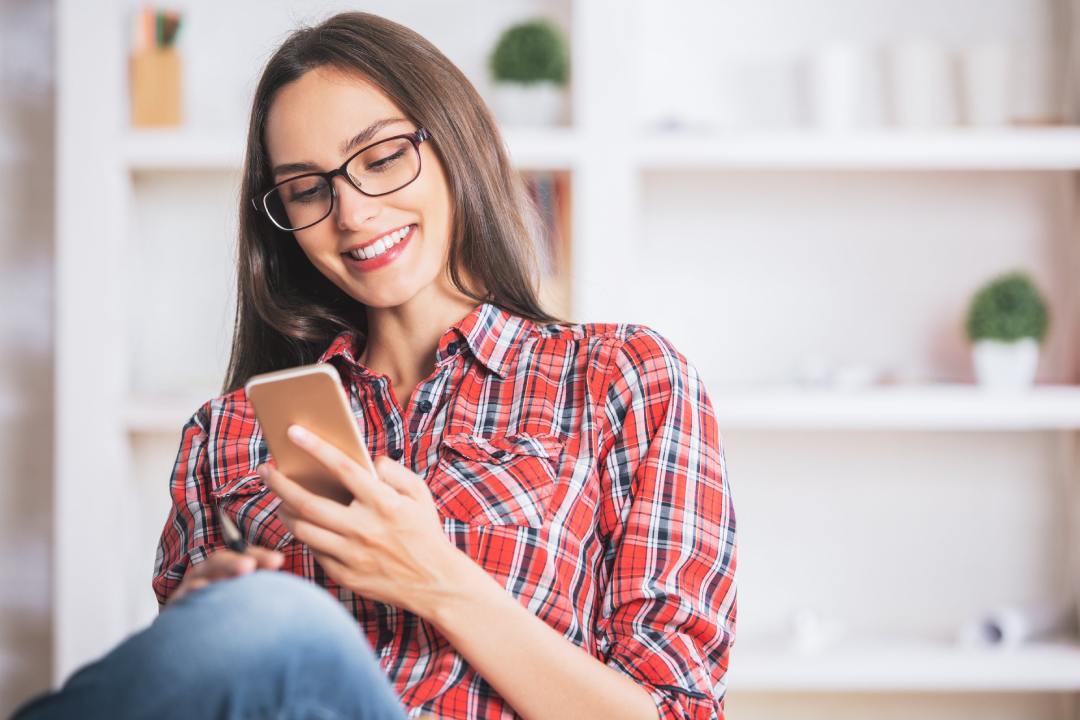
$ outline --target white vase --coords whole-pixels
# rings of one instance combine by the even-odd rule
[[[1033,385],[1039,358],[1039,345],[1035,339],[1030,337],[1012,342],[1006,342],[995,340],[980,340],[973,344],[973,360],[976,378],[979,385],[989,388],[1002,389],[1009,388],[1016,389],[1029,387]]]
[[[506,83],[496,83],[492,89],[492,105],[496,116],[502,124],[511,126],[528,125],[552,126],[563,123],[565,111],[565,89],[550,80],[532,84]]]

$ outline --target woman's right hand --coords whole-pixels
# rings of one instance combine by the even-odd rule
[[[191,566],[185,574],[180,584],[165,603],[166,608],[179,598],[187,593],[205,586],[211,583],[249,573],[257,569],[278,570],[284,562],[284,554],[279,551],[249,544],[244,553],[238,553],[225,547],[210,553],[203,562]]]

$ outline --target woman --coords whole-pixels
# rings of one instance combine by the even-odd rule
[[[569,718],[722,718],[726,672],[735,623],[735,526],[724,457],[709,399],[694,367],[660,334],[642,325],[564,323],[542,311],[537,298],[528,202],[486,106],[461,72],[425,39],[399,25],[366,13],[344,13],[290,36],[270,60],[256,89],[242,190],[237,323],[224,394],[205,403],[185,425],[171,483],[172,508],[161,536],[153,585],[163,610],[152,625],[71,678],[61,692],[39,702],[40,716],[57,716],[60,707],[109,707],[109,716],[247,717],[264,707],[296,717]],[[241,386],[252,374],[318,361],[331,363],[341,375],[377,471],[372,476],[314,435],[303,444],[357,499],[347,507],[309,493],[274,467]],[[225,548],[213,507],[237,521],[251,545],[243,556]]]

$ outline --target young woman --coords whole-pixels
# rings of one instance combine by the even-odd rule
[[[153,585],[163,609],[153,624],[74,676],[24,717],[60,717],[66,708],[102,708],[102,716],[248,717],[274,707],[274,717],[453,718],[721,718],[735,621],[735,522],[721,442],[708,396],[695,368],[660,334],[644,325],[561,322],[540,309],[527,196],[484,103],[462,73],[428,41],[400,25],[366,13],[344,13],[290,36],[269,61],[256,91],[249,129],[240,218],[237,325],[224,393],[206,402],[185,425],[170,487],[173,505],[161,536]],[[309,493],[275,468],[242,387],[252,374],[320,361],[338,370],[376,466],[373,476],[310,432],[303,444],[356,498],[348,507]],[[225,549],[214,506],[235,520],[251,543],[245,555]]]

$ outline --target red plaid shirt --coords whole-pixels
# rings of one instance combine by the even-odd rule
[[[386,378],[357,363],[364,337],[343,331],[319,358],[337,367],[371,455],[390,454],[427,479],[447,536],[535,614],[599,660],[638,681],[651,694],[663,718],[722,719],[728,661],[735,630],[735,521],[723,450],[711,404],[695,367],[662,336],[646,326],[623,324],[538,324],[484,303],[446,331],[437,345],[435,371],[414,391],[412,407],[400,408]],[[201,405],[184,427],[170,485],[172,504],[158,547],[153,588],[163,604],[190,566],[224,544],[210,510],[213,499],[235,518],[250,542],[284,551],[285,569],[327,588],[357,619],[382,667],[412,717],[429,712],[441,718],[512,718],[518,716],[427,621],[405,610],[359,596],[331,581],[306,547],[294,539],[274,514],[279,501],[254,472],[270,456],[242,388]]]

